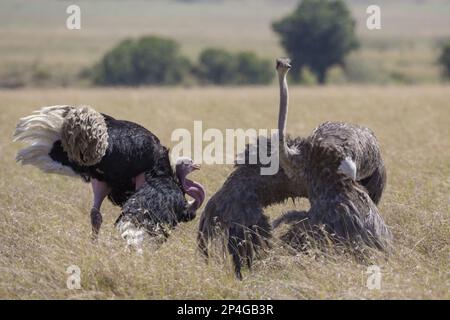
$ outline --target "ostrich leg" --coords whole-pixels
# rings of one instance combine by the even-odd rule
[[[145,173],[140,173],[142,174],[137,175],[133,180],[135,184],[135,190],[137,191],[145,182]]]
[[[97,239],[98,235],[102,222],[102,216],[100,210],[103,201],[108,195],[111,191],[111,188],[104,182],[92,178],[91,185],[92,183],[92,188],[94,195],[94,203],[90,213],[92,229],[92,237],[94,240]]]

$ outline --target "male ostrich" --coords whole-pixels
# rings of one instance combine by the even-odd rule
[[[114,204],[122,206],[132,194],[144,184],[145,177],[144,172],[148,175],[161,175],[165,174],[171,179],[175,178],[173,173],[166,168],[170,166],[168,151],[160,142],[158,138],[145,128],[135,123],[115,119],[110,116],[100,113],[87,106],[76,107],[66,106],[45,107],[29,116],[21,119],[17,125],[14,135],[14,141],[26,141],[29,145],[18,152],[16,160],[23,165],[33,165],[48,173],[54,173],[72,176],[80,176],[87,182],[91,182],[94,196],[91,218],[93,237],[97,237],[102,221],[100,210],[103,201],[107,196]],[[189,194],[191,190],[185,190]]]
[[[187,178],[188,174],[195,170],[199,170],[200,166],[196,164],[189,158],[177,158],[174,174],[169,163],[162,165],[158,165],[158,172],[146,172],[144,183],[125,203],[122,209],[122,213],[116,221],[116,226],[124,237],[128,238],[129,243],[139,248],[142,240],[143,231],[147,232],[150,236],[155,237],[162,235],[165,240],[169,235],[168,231],[180,222],[186,222],[195,218],[196,211],[202,204],[205,198],[205,191],[203,186]],[[189,194],[194,200],[187,202],[185,198],[185,193]]]
[[[224,236],[227,243],[228,250],[232,256],[237,278],[242,279],[241,268],[243,259],[250,268],[255,255],[259,251],[270,246],[271,227],[263,209],[267,206],[285,201],[289,198],[308,197],[308,189],[305,163],[308,156],[308,139],[298,137],[293,139],[286,136],[286,126],[288,110],[288,91],[286,75],[291,66],[289,59],[277,59],[276,67],[279,79],[280,95],[280,102],[278,123],[280,148],[279,153],[281,169],[274,175],[260,175],[260,161],[255,165],[247,164],[237,165],[220,190],[208,201],[200,219],[198,239],[198,244],[201,251],[208,257],[208,245],[211,240],[219,236]],[[353,157],[349,156],[344,157],[339,166],[339,170],[364,186],[375,203],[380,200],[385,185],[385,169],[380,157],[375,161],[371,161],[372,154],[368,153],[362,147]],[[359,130],[357,126],[347,125],[340,126],[343,133],[347,130]],[[292,214],[283,217],[279,223],[288,219]],[[361,134],[365,137],[368,133],[363,130]],[[273,152],[269,144],[268,153]],[[262,147],[258,141],[256,148]],[[326,122],[325,126],[334,124]],[[246,153],[250,152],[248,145]]]

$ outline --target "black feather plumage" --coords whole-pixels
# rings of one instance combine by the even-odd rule
[[[188,207],[188,202],[186,201],[184,192],[177,180],[173,175],[160,174],[154,175],[147,172],[145,182],[141,188],[131,195],[129,199],[124,203],[120,217],[116,220],[116,225],[129,221],[137,228],[143,228],[150,236],[167,235],[166,230],[174,227],[180,222],[186,222],[195,218],[195,212],[191,212]]]
[[[92,178],[106,182],[112,189],[109,199],[116,205],[121,205],[134,193],[135,189],[132,179],[142,172],[165,171],[171,170],[168,152],[167,148],[161,145],[159,140],[155,135],[145,128],[135,123],[122,120],[117,120],[110,116],[102,114],[106,121],[108,136],[108,147],[104,156],[100,162],[92,166],[82,166],[74,162],[69,160],[67,153],[63,150],[62,145],[60,140],[56,141],[50,153],[50,155],[53,160],[71,168],[87,182]],[[161,168],[157,166],[164,166]]]
[[[94,196],[90,217],[93,230],[93,237],[97,238],[102,222],[100,209],[103,201],[107,196],[115,205],[124,206],[123,215],[132,216],[138,220],[143,220],[142,211],[152,212],[149,217],[158,217],[172,225],[181,220],[188,220],[187,205],[182,188],[170,164],[168,149],[163,146],[155,135],[145,128],[135,123],[116,119],[106,114],[102,114],[87,106],[78,107],[63,105],[57,106],[45,107],[19,120],[14,134],[15,140],[28,142],[29,146],[19,151],[16,158],[20,163],[33,165],[45,172],[81,177],[86,182],[91,182]],[[191,205],[190,210],[194,210]]]

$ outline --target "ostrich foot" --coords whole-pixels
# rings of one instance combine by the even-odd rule
[[[92,240],[97,240],[100,228],[103,220],[102,217],[101,212],[95,208],[92,208],[91,211],[90,216],[91,220],[92,232]]]

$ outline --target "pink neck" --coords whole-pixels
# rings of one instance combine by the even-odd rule
[[[187,194],[193,198],[194,202],[190,205],[190,209],[194,211],[201,207],[202,203],[203,203],[205,198],[205,194],[204,187],[200,184],[191,180],[187,179],[185,179],[182,183],[183,188]]]
[[[177,176],[180,182],[185,193],[192,197],[194,201],[189,207],[190,211],[195,211],[199,208],[200,208],[205,199],[205,191],[204,187],[200,184],[191,180],[186,178],[187,174],[183,172],[177,172]]]

